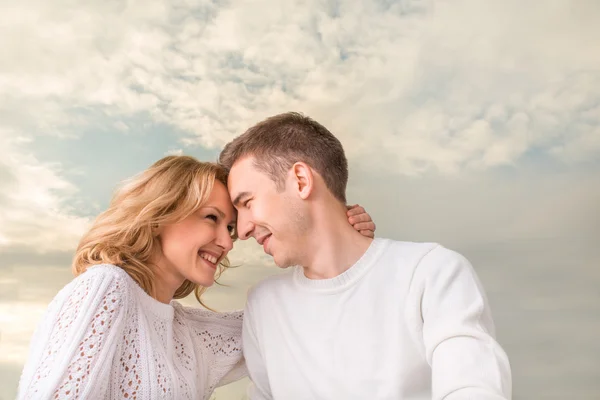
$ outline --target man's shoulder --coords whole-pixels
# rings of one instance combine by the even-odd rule
[[[436,244],[422,254],[415,264],[415,275],[420,277],[421,280],[429,280],[452,279],[458,275],[471,276],[476,276],[476,273],[470,261],[460,252],[436,243]]]
[[[282,272],[280,272],[265,278],[251,287],[248,293],[248,301],[251,301],[269,294],[279,292],[283,289],[285,289],[293,283],[294,268],[290,268]]]
[[[466,257],[457,251],[444,246],[438,243],[434,243],[429,249],[423,253],[419,264],[443,265],[454,264],[468,265],[470,264]]]
[[[403,281],[407,281],[410,287],[417,288],[435,284],[441,284],[459,279],[471,279],[478,280],[477,275],[470,261],[462,253],[435,242],[412,242],[389,240],[384,252],[379,259],[381,270],[385,271],[386,276],[393,285]]]
[[[384,238],[375,239],[379,242],[379,245],[383,250],[384,255],[393,257],[397,259],[402,259],[409,261],[417,262],[435,249],[442,246],[438,243],[432,242],[424,242],[404,241]]]
[[[383,259],[390,263],[395,265],[399,263],[412,266],[414,268],[433,270],[441,268],[444,269],[451,265],[470,268],[470,264],[466,257],[457,251],[450,249],[439,243],[435,242],[421,242],[401,241],[389,239],[380,239],[384,251],[382,255]]]

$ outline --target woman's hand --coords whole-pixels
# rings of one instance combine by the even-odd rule
[[[374,238],[374,234],[376,229],[376,226],[371,217],[365,210],[362,206],[358,205],[351,205],[346,207],[348,208],[347,214],[349,223],[359,232],[364,236]]]

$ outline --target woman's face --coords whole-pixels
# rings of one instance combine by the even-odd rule
[[[212,192],[206,203],[198,210],[179,223],[162,226],[160,233],[162,256],[159,262],[163,275],[165,274],[176,282],[182,283],[186,279],[196,284],[207,287],[213,284],[218,264],[232,248],[233,244],[232,235],[235,228],[235,213],[226,188],[221,182],[215,181]]]

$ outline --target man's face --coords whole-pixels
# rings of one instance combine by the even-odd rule
[[[283,268],[300,264],[301,260],[298,256],[302,254],[303,243],[306,239],[306,218],[303,214],[303,207],[302,200],[294,193],[293,186],[288,183],[283,191],[279,191],[274,181],[265,173],[254,166],[254,157],[248,156],[235,162],[230,172],[228,180],[228,188],[232,201],[238,212],[237,225],[238,237],[243,240],[254,237],[267,254],[271,255],[278,266]]]

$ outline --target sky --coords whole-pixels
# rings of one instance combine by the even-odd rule
[[[71,278],[69,266],[78,239],[94,217],[106,207],[117,184],[167,154],[187,154],[214,162],[222,146],[254,123],[270,115],[291,110],[305,113],[328,127],[343,143],[350,165],[349,202],[363,204],[377,223],[377,236],[410,241],[435,241],[461,252],[471,260],[488,293],[500,341],[511,359],[515,399],[593,399],[600,393],[600,346],[594,336],[600,329],[600,59],[600,3],[595,0],[499,1],[484,0],[256,1],[165,0],[147,1],[0,0],[0,233],[0,400],[13,399],[33,330],[48,302]],[[209,289],[207,301],[221,310],[242,308],[248,287],[278,271],[255,243],[239,242],[231,259],[242,265],[222,277],[228,286]],[[245,380],[217,391],[217,399],[243,399]]]

